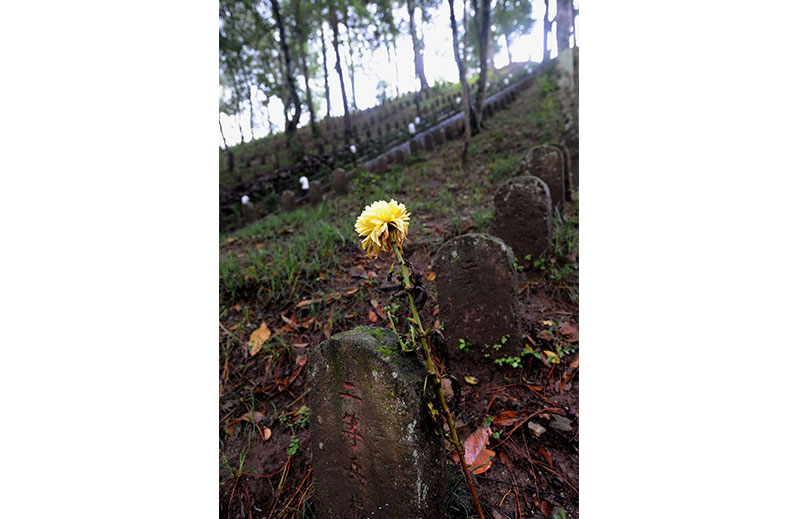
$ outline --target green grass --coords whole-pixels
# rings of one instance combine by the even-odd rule
[[[563,108],[557,97],[558,88],[555,79],[550,75],[537,75],[535,81],[536,85],[539,89],[538,109],[534,114],[533,121],[539,133],[539,140],[543,143],[556,141],[563,132],[565,127],[565,118],[563,114]]]
[[[347,244],[352,231],[350,222],[339,216],[334,203],[326,201],[314,207],[305,207],[294,211],[279,213],[259,221],[234,233],[231,237],[247,243],[243,251],[233,254],[220,254],[220,296],[223,301],[232,301],[245,295],[248,290],[257,288],[256,300],[266,303],[290,296],[297,287],[297,283],[312,281],[323,271],[338,264],[339,250]]]
[[[396,199],[406,204],[412,214],[425,215],[426,220],[444,220],[450,234],[460,234],[464,228],[480,232],[491,232],[493,213],[492,199],[494,191],[499,184],[516,174],[521,154],[515,149],[528,143],[518,143],[509,150],[509,138],[498,139],[499,133],[485,132],[475,137],[470,145],[472,168],[487,168],[489,174],[473,175],[468,182],[458,178],[466,173],[457,169],[448,173],[447,182],[459,185],[456,190],[424,181],[436,174],[441,175],[441,162],[432,161],[434,154],[424,152],[400,165],[393,165],[383,176],[363,171],[350,181],[348,195],[331,197],[315,206],[302,206],[292,211],[275,213],[220,239],[222,249],[219,262],[219,292],[221,309],[240,301],[244,306],[265,305],[294,298],[298,293],[315,292],[319,275],[339,265],[347,249],[357,250],[359,240],[353,229],[354,221],[364,206],[378,199]],[[531,127],[531,117],[538,112],[540,103],[538,99],[535,103],[519,105],[521,109],[501,111],[493,120],[506,125],[512,120],[514,126]],[[561,232],[558,251],[568,250],[571,237]],[[552,85],[544,79],[540,87],[547,91]],[[461,140],[446,145],[461,147]],[[431,189],[436,190],[436,196],[431,196]]]
[[[489,164],[489,178],[493,184],[498,185],[504,181],[514,176],[517,172],[519,168],[520,156],[513,154],[507,154],[509,155],[496,157],[494,161]]]
[[[312,284],[319,274],[339,264],[342,250],[349,246],[357,247],[359,240],[352,227],[356,218],[364,206],[377,199],[395,198],[409,204],[409,194],[419,195],[412,189],[413,181],[418,171],[429,167],[425,161],[406,167],[395,166],[382,176],[366,173],[351,182],[349,195],[325,200],[315,206],[304,206],[289,212],[276,213],[235,232],[221,237],[221,245],[232,238],[234,242],[244,242],[244,247],[237,247],[237,253],[221,253],[220,258],[220,302],[224,304],[244,298],[266,304],[294,296],[300,286]],[[440,202],[428,200],[432,207],[446,211]]]

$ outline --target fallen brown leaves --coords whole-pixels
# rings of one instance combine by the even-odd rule
[[[485,427],[481,426],[468,437],[464,442],[464,454],[465,460],[471,473],[476,475],[484,473],[491,467],[495,452],[486,448],[491,431],[489,427]],[[455,462],[459,462],[458,453],[454,453],[451,457]]]
[[[256,355],[262,348],[265,342],[269,340],[272,335],[271,330],[267,327],[266,322],[262,322],[260,327],[251,333],[248,343],[249,345],[249,352],[251,356]]]

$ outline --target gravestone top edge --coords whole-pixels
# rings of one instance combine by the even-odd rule
[[[437,269],[437,265],[441,265],[441,258],[447,257],[443,253],[447,250],[452,248],[464,241],[471,241],[475,246],[480,240],[498,247],[507,256],[510,265],[514,265],[514,254],[510,247],[501,239],[496,236],[484,233],[466,233],[451,239],[444,243],[436,252],[434,256],[433,266],[435,272]]]

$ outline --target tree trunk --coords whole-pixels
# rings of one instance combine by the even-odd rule
[[[330,119],[330,92],[328,76],[327,48],[323,24],[320,20],[320,37],[322,44],[323,59],[324,79],[325,92],[326,106],[326,119]]]
[[[421,44],[416,31],[415,12],[416,9],[415,0],[407,0],[407,7],[410,19],[409,24],[409,29],[411,34],[413,50],[414,54],[415,74],[420,81],[420,90],[427,90],[429,87],[424,71],[424,65]]]
[[[249,121],[249,128],[251,135],[251,140],[254,140],[254,111],[252,99],[252,95],[248,84],[248,93],[250,94],[248,97],[248,103],[250,116]]]
[[[396,98],[400,98],[399,83],[399,67],[398,62],[399,64],[397,49],[396,40],[393,36],[392,42],[394,50],[395,58],[394,60],[396,76]]]
[[[448,0],[450,12],[450,22],[452,35],[454,55],[458,70],[462,94],[462,103],[464,114],[465,142],[464,148],[462,152],[462,167],[466,165],[468,145],[470,140],[472,126],[474,119],[472,114],[473,110],[471,103],[469,88],[458,43],[458,32],[454,12],[454,0]]]
[[[316,122],[316,117],[314,107],[312,94],[309,83],[309,71],[307,63],[307,57],[305,51],[305,41],[300,41],[299,45],[304,77],[306,99],[306,103],[310,114],[310,121],[312,132],[315,137],[319,137],[321,133]]]
[[[384,44],[386,49],[387,55],[387,59],[390,63],[393,61],[391,55],[391,48],[387,33],[384,33]],[[399,71],[397,68],[397,63],[398,62],[394,61],[396,70],[396,89],[399,96],[399,87],[397,86],[399,82]],[[387,100],[390,95],[387,91]]]
[[[226,158],[226,171],[233,174],[234,164],[234,159],[233,154],[229,147],[228,147],[221,122],[221,118],[222,113],[219,114],[219,125],[221,134],[223,141]]]
[[[574,48],[572,53],[573,59],[573,76],[574,84],[575,92],[574,90],[575,99],[578,100],[579,98],[579,74],[578,53],[577,34],[575,22],[575,13],[574,6],[570,4],[571,9],[572,21],[572,31],[574,40],[573,43]]]
[[[352,100],[352,107],[354,111],[358,110],[356,101],[355,86],[355,70],[354,55],[353,44],[352,40],[349,26],[345,20],[346,34],[348,42],[348,52],[350,60],[349,59],[348,69],[349,79],[350,77]]]
[[[291,58],[289,52],[286,35],[277,0],[271,0],[272,12],[279,30],[280,44],[285,66],[284,82],[288,91],[289,100],[295,108],[291,118],[286,118],[285,128],[285,132],[292,155],[296,158],[302,157],[302,149],[298,141],[296,133],[297,126],[301,113],[301,108],[299,99],[292,74]]]
[[[243,130],[241,122],[241,112],[237,112],[237,122],[240,134],[240,143],[245,143]]]
[[[299,0],[294,0],[296,24],[296,34],[300,57],[304,78],[304,82],[306,98],[306,102],[310,116],[310,121],[313,137],[319,137],[321,133],[316,123],[316,120],[311,90],[309,84],[309,74],[306,51],[306,42],[307,38],[311,34],[303,34],[300,29],[301,26],[300,21],[301,17]]]
[[[475,19],[478,30],[479,42],[479,64],[480,68],[475,105],[476,125],[478,132],[482,127],[482,118],[483,104],[486,93],[486,85],[488,69],[488,62],[487,57],[488,53],[490,13],[490,0],[473,0],[473,4],[475,11]]]
[[[507,52],[509,63],[510,65],[512,62],[512,55],[510,49],[510,41],[509,37],[508,32],[505,32],[504,35],[506,43]]]
[[[494,64],[495,59],[496,49],[493,36],[490,27],[489,32],[489,37],[487,41],[487,65],[490,70],[495,70],[496,68]]]
[[[220,111],[219,116],[219,125],[220,131],[223,141],[224,149],[228,151],[228,147],[226,139],[223,131],[223,127],[221,123],[221,117],[222,113]]]
[[[331,7],[330,12],[331,19],[330,24],[333,30],[334,42],[334,48],[336,60],[335,63],[335,69],[339,78],[340,85],[343,103],[345,128],[344,129],[344,136],[346,145],[350,143],[351,133],[351,123],[350,116],[347,104],[347,100],[345,84],[341,65],[341,61],[339,49],[339,40],[338,21],[333,7]]]
[[[551,26],[550,22],[548,21],[549,15],[549,0],[544,0],[546,9],[545,16],[543,22],[543,52],[542,63],[546,63],[549,59],[549,55],[547,47],[548,34]]]
[[[571,17],[569,5],[573,0],[557,0],[557,7],[556,20],[557,24],[556,31],[556,40],[558,53],[560,54],[569,48],[569,40],[571,21]]]
[[[468,22],[469,24],[468,12],[469,14],[468,1],[470,0],[463,0],[463,25],[465,37],[463,39],[462,51],[462,55],[466,60],[467,54],[467,39],[466,35],[469,34],[469,29]]]

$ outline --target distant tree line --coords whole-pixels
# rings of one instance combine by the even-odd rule
[[[221,95],[219,104],[221,133],[223,113],[236,118],[242,138],[246,135],[241,115],[249,111],[249,136],[254,136],[254,99],[281,99],[284,115],[284,133],[293,156],[300,157],[304,151],[296,136],[299,120],[304,112],[309,115],[311,130],[315,137],[321,134],[319,121],[321,101],[325,102],[324,118],[331,118],[331,88],[339,88],[344,106],[344,140],[349,143],[353,136],[349,113],[357,108],[355,90],[356,69],[364,65],[365,52],[385,51],[389,61],[395,63],[395,95],[400,96],[397,68],[397,43],[400,36],[411,35],[417,90],[424,91],[430,87],[424,64],[425,35],[422,27],[430,20],[431,12],[440,6],[441,0],[219,0],[219,51]],[[495,50],[503,38],[511,63],[511,43],[520,36],[529,32],[534,24],[531,0],[495,0],[494,10],[490,0],[463,0],[464,10],[462,20],[455,19],[454,0],[448,0],[454,57],[459,72],[464,110],[472,133],[480,131],[482,124],[480,107],[484,101],[488,71],[493,66]],[[545,0],[547,14],[541,22],[545,24],[544,55],[548,60],[548,35],[552,29],[551,4],[557,1],[557,43],[559,50],[568,47],[576,11],[571,0]],[[469,69],[478,71],[476,94],[472,100],[467,82]],[[324,82],[324,93],[312,91],[310,81],[321,76]],[[387,81],[382,80],[379,95],[386,100],[391,94]],[[407,10],[408,22],[394,18],[396,9]],[[267,126],[270,135],[274,127],[267,110]],[[328,72],[331,61],[337,78],[332,80]],[[229,149],[223,133],[223,146]],[[338,87],[329,84],[338,80]]]

